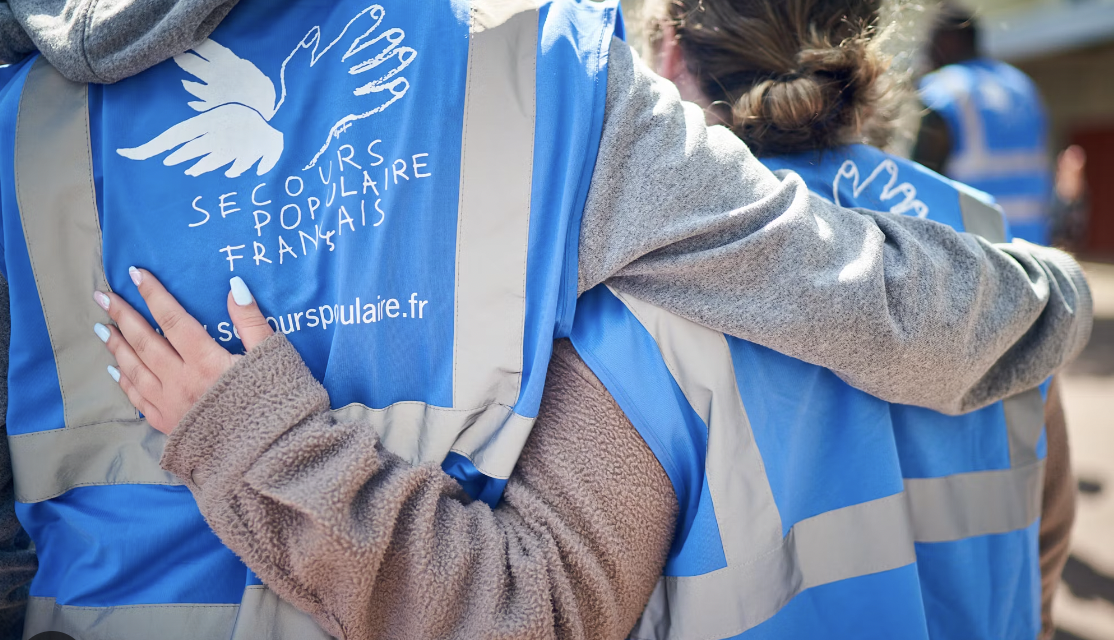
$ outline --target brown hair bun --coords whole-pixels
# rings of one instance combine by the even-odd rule
[[[828,148],[860,141],[881,145],[889,138],[896,101],[890,100],[892,84],[885,74],[889,61],[873,40],[882,0],[672,0],[668,10],[688,65],[717,112],[756,155],[774,155]]]

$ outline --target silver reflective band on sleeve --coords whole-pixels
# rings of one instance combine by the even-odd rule
[[[15,149],[15,180],[18,205],[30,261],[52,346],[64,408],[65,428],[138,419],[137,413],[119,387],[106,375],[106,367],[114,362],[102,343],[89,339],[94,323],[110,323],[106,314],[92,301],[93,290],[108,291],[101,256],[101,239],[94,188],[86,85],[68,81],[41,57],[32,64],[22,92],[17,119]]]
[[[513,407],[517,401],[521,382],[526,301],[526,275],[532,184],[535,115],[536,57],[539,14],[534,3],[521,0],[473,0],[465,100],[457,236],[453,379],[453,408],[470,409],[496,402]]]
[[[992,243],[1001,243],[1006,241],[1005,224],[1002,213],[994,207],[977,199],[962,190],[958,191],[960,209],[964,227],[964,231],[982,237]]]
[[[964,149],[949,160],[945,168],[945,175],[961,182],[965,182],[1024,174],[1038,174],[1050,170],[1050,162],[1045,150],[1027,151],[994,151],[989,148],[982,119],[974,102],[970,96],[959,101],[964,143]]]
[[[143,484],[176,485],[181,484],[173,475],[163,470],[159,464],[166,437],[143,421],[108,423],[8,436],[15,486],[15,499],[22,503],[33,503],[51,499],[79,486],[122,484]]]
[[[722,334],[700,326],[627,295],[615,292],[654,338],[671,373],[695,411],[707,423],[709,434],[706,474],[728,567],[697,577],[664,577],[631,637],[715,640],[733,637],[769,619],[800,592],[811,587],[906,566],[916,560],[907,503],[902,493],[828,512],[797,523],[783,538],[780,518],[739,392],[728,344]]]
[[[1040,517],[1044,468],[1042,460],[1024,467],[953,475],[938,478],[906,479],[905,489],[910,505],[916,542],[948,542],[976,536],[1005,533],[1027,528]]]

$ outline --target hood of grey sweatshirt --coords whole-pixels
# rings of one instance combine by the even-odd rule
[[[38,50],[48,61],[69,79],[80,82],[111,83],[136,74],[189,49],[207,38],[239,0],[0,0],[0,63],[15,63]]]

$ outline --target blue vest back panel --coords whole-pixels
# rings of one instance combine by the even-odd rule
[[[810,518],[899,494],[910,480],[938,480],[986,472],[1009,472],[1020,463],[1011,459],[1010,432],[1002,402],[964,416],[951,417],[921,408],[889,404],[850,387],[828,371],[738,339],[727,337],[736,384],[785,535]],[[737,636],[741,638],[1035,638],[1040,626],[1040,589],[1037,538],[1038,521],[1008,532],[915,543],[915,562],[806,589],[787,602],[776,614]],[[724,513],[709,497],[707,476],[701,473],[707,460],[708,430],[679,386],[656,341],[629,308],[604,286],[582,295],[572,338],[579,353],[607,387],[663,465],[677,492],[681,516],[664,578],[707,575],[729,567],[724,555]],[[990,198],[914,164],[861,144],[822,152],[764,159],[769,168],[796,170],[814,192],[843,205],[917,215],[964,229],[959,193],[986,202]],[[1043,460],[1045,449],[1042,429],[1032,455]]]
[[[1051,160],[1047,148],[1048,123],[1037,87],[1023,72],[1003,62],[987,59],[974,59],[944,67],[924,77],[920,89],[923,102],[942,116],[948,126],[953,150],[944,171],[949,177],[993,195],[1002,206],[1016,237],[1042,244],[1048,243],[1048,209],[1052,196]]]
[[[1040,587],[1037,529],[1038,523],[1023,530],[955,541],[917,544],[918,566],[926,599],[926,613],[933,638],[1032,638],[1039,629]],[[965,230],[956,191],[961,191],[988,202],[990,197],[916,164],[862,144],[813,154],[801,154],[762,160],[772,169],[791,169],[800,174],[813,192],[842,205],[916,215]],[[919,407],[888,404],[893,420],[893,431],[904,478],[932,478],[964,473],[1011,469],[1009,436],[1002,402],[962,416],[949,416]],[[1042,460],[1047,455],[1043,431],[1036,452]],[[1011,223],[1007,228],[1007,240],[1014,228]],[[1043,397],[1047,392],[1047,383],[1040,388]]]
[[[284,332],[331,395],[334,409],[357,405],[376,410],[407,402],[454,409],[454,354],[458,234],[469,53],[468,2],[271,2],[243,0],[204,44],[131,79],[89,90],[90,134],[105,274],[112,289],[143,313],[147,311],[126,272],[131,264],[152,270],[223,347],[242,350],[225,310],[229,276],[243,276],[275,329]],[[522,218],[529,220],[524,256],[521,374],[506,414],[528,426],[536,416],[553,339],[570,331],[575,304],[579,223],[602,129],[608,44],[623,32],[617,4],[556,0],[538,10],[533,162]],[[185,487],[130,482],[124,477],[18,505],[17,513],[36,543],[41,565],[31,595],[55,598],[58,604],[96,607],[156,603],[237,603],[245,585],[259,582],[209,530]],[[4,272],[10,284],[13,323],[7,424],[12,437],[32,437],[66,427],[58,373],[21,223],[12,169],[0,171]],[[0,102],[0,145],[11,155],[20,94],[33,60],[6,71]],[[496,503],[507,478],[483,475],[465,454],[451,453],[444,464],[476,497]],[[515,250],[476,236],[468,241],[492,253]]]
[[[887,404],[844,384],[836,384],[832,373],[742,340],[727,338],[738,384],[780,518],[782,535],[802,521],[825,512],[900,494],[903,482]],[[604,286],[587,291],[580,299],[572,340],[577,349],[639,431],[671,479],[679,502],[680,517],[665,571],[667,577],[697,576],[728,570],[724,554],[724,516],[712,502],[704,469],[708,429],[681,392],[649,333],[627,307]],[[775,615],[739,635],[731,634],[723,638],[928,638],[916,562],[808,589],[798,594]],[[769,575],[771,585],[782,578]]]

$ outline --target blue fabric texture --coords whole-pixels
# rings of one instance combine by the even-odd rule
[[[1010,468],[1010,448],[1002,403],[956,418],[915,407],[892,405],[850,387],[828,371],[728,336],[737,385],[785,534],[798,522],[830,511],[901,493],[906,478],[935,478],[955,474]],[[1040,624],[1039,564],[1034,525],[1024,530],[951,542],[915,545],[917,561],[905,567],[806,589],[771,618],[738,638],[930,638],[942,640],[1034,639]],[[726,567],[721,536],[703,467],[708,440],[707,428],[682,394],[651,335],[618,298],[601,285],[581,297],[572,336],[574,346],[618,402],[669,475],[680,504],[678,531],[665,571],[666,576],[700,575]],[[764,159],[769,168],[797,171],[813,192],[842,205],[916,215],[963,229],[959,192],[992,203],[990,195],[954,182],[916,164],[861,144],[819,152]],[[1043,434],[1036,453],[1045,456]]]
[[[733,640],[781,640],[815,638],[838,640],[926,640],[937,637],[930,634],[923,609],[915,564],[896,569],[812,588],[790,601],[779,614],[751,630],[737,636]]]
[[[234,352],[243,349],[225,310],[229,277],[243,276],[275,329],[284,332],[331,395],[334,409],[356,403],[379,409],[403,401],[452,408],[455,277],[462,131],[469,42],[469,9],[461,2],[273,2],[242,0],[204,45],[137,76],[89,91],[93,169],[109,286],[151,319],[127,272],[132,265],[152,270],[219,343]],[[579,225],[602,129],[609,44],[623,30],[618,1],[552,0],[539,11],[535,134],[526,278],[522,385],[514,409],[522,417],[536,417],[554,338],[570,332],[575,305]],[[35,540],[42,567],[31,592],[69,604],[96,606],[182,602],[227,603],[239,602],[244,586],[259,582],[206,527],[188,491],[173,487],[114,485],[77,488],[51,500],[18,506],[20,519]],[[8,422],[11,435],[33,433],[65,427],[57,372],[20,221],[11,161],[0,163],[1,265],[10,283],[13,315]],[[0,149],[12,159],[16,116],[29,62],[0,69]],[[443,464],[474,497],[496,505],[507,480],[483,476],[466,457],[453,453]]]

